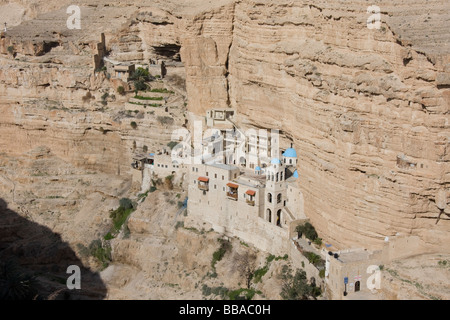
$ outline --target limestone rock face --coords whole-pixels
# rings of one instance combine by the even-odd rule
[[[450,173],[449,76],[450,68],[448,23],[450,4],[447,0],[413,0],[377,1],[381,11],[381,29],[367,28],[368,4],[356,1],[261,0],[121,1],[113,5],[105,1],[80,1],[87,26],[78,33],[64,29],[66,3],[42,5],[19,19],[25,20],[43,13],[34,25],[28,21],[1,40],[0,83],[0,116],[1,152],[16,154],[43,145],[50,146],[55,154],[67,161],[110,173],[127,171],[134,140],[140,148],[154,137],[158,141],[169,139],[172,129],[184,121],[177,121],[172,127],[159,124],[155,117],[146,116],[138,125],[138,130],[131,130],[129,115],[120,112],[123,106],[118,103],[105,112],[98,103],[108,86],[105,76],[91,71],[93,47],[101,32],[105,32],[108,50],[120,61],[145,60],[152,56],[180,59],[184,66],[189,111],[203,117],[207,109],[232,107],[237,111],[239,126],[282,130],[282,148],[294,143],[299,155],[299,182],[305,201],[305,213],[326,241],[338,247],[379,248],[387,235],[417,235],[435,251],[447,250],[450,231]],[[58,17],[59,24],[38,35],[21,31],[45,27],[51,17]],[[94,93],[89,102],[82,102],[88,91]],[[12,45],[18,56],[14,58],[7,48]],[[27,1],[14,1],[27,9]]]
[[[436,250],[446,250],[445,242],[449,239],[450,190],[449,113],[450,97],[448,87],[449,49],[445,21],[448,17],[449,3],[444,1],[393,1],[381,3],[382,23],[380,30],[367,28],[368,13],[364,4],[350,1],[279,1],[250,0],[229,3],[219,8],[213,8],[194,18],[187,29],[181,52],[186,71],[189,109],[202,116],[208,108],[229,106],[237,110],[241,125],[281,129],[284,137],[284,148],[292,141],[299,152],[299,184],[305,197],[305,212],[325,240],[339,247],[354,246],[378,249],[385,237],[398,234],[418,235]]]

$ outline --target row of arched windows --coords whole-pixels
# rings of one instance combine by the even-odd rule
[[[281,227],[281,210],[280,208],[277,212],[276,219],[276,225],[280,227]],[[267,221],[270,223],[272,223],[272,213],[271,209],[267,209]]]
[[[283,181],[283,172],[279,172],[275,174],[274,172],[267,172],[266,176],[267,180],[268,181],[272,181],[276,182]]]
[[[277,203],[281,203],[282,199],[282,195],[280,192],[277,196]],[[267,199],[269,203],[272,203],[272,198],[273,198],[271,193],[268,193],[268,197]]]

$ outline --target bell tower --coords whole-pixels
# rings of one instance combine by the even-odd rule
[[[266,183],[265,206],[265,220],[275,225],[282,227],[282,211],[286,199],[285,186],[285,167],[281,161],[277,158],[273,158],[270,165],[266,171]]]

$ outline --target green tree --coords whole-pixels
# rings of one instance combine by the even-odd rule
[[[307,221],[304,225],[300,225],[296,227],[296,231],[298,232],[299,237],[300,237],[304,234],[306,238],[312,241],[315,241],[318,237],[318,235],[313,225],[308,222]]]
[[[119,86],[117,89],[117,91],[120,95],[124,95],[125,94],[125,90],[123,86]]]
[[[311,281],[311,285],[307,279],[306,272],[303,270],[297,270],[294,276],[292,272],[288,266],[284,265],[282,271],[281,278],[283,281],[282,290],[280,296],[285,300],[306,300],[311,298],[315,298],[321,294],[321,289],[315,286],[315,281]]]
[[[148,86],[145,82],[150,81],[150,75],[148,70],[140,67],[131,75],[130,79],[134,81],[135,90],[138,91],[142,91],[147,90]]]

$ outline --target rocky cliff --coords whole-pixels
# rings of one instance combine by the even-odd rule
[[[448,20],[449,4],[444,1],[404,1],[376,2],[381,9],[382,24],[380,29],[368,29],[367,3],[358,1],[235,1],[194,16],[182,43],[182,59],[185,63],[191,111],[200,114],[213,107],[231,107],[238,111],[241,125],[281,129],[286,147],[292,141],[299,152],[300,185],[305,196],[305,212],[324,238],[338,247],[355,246],[377,248],[387,236],[402,234],[418,235],[437,250],[444,250],[449,231],[450,168],[449,163],[449,73]]]
[[[202,117],[207,109],[218,107],[237,109],[239,126],[281,129],[283,148],[293,142],[299,154],[299,183],[305,198],[305,212],[324,240],[339,248],[350,247],[379,248],[387,235],[417,235],[429,246],[427,250],[439,252],[448,251],[450,205],[450,166],[449,143],[450,67],[448,23],[450,4],[446,0],[376,1],[381,10],[381,29],[367,28],[367,1],[252,0],[188,1],[121,1],[113,4],[85,0],[78,3],[82,8],[82,30],[67,30],[65,23],[68,16],[62,3],[44,5],[28,1],[0,2],[0,6],[11,6],[14,27],[1,39],[0,78],[0,149],[3,157],[18,157],[40,146],[47,146],[57,158],[89,170],[95,170],[129,179],[130,161],[134,146],[155,148],[169,141],[172,130],[184,124],[182,97],[177,100],[178,110],[173,125],[163,125],[151,111],[130,113],[123,110],[127,100],[119,96],[103,72],[92,72],[92,57],[101,32],[105,32],[108,51],[115,60],[137,61],[151,57],[163,57],[185,65],[174,72],[186,78],[188,110]],[[107,92],[115,95],[115,101],[110,97],[105,107],[101,97]],[[130,128],[131,120],[138,122],[137,130]]]

